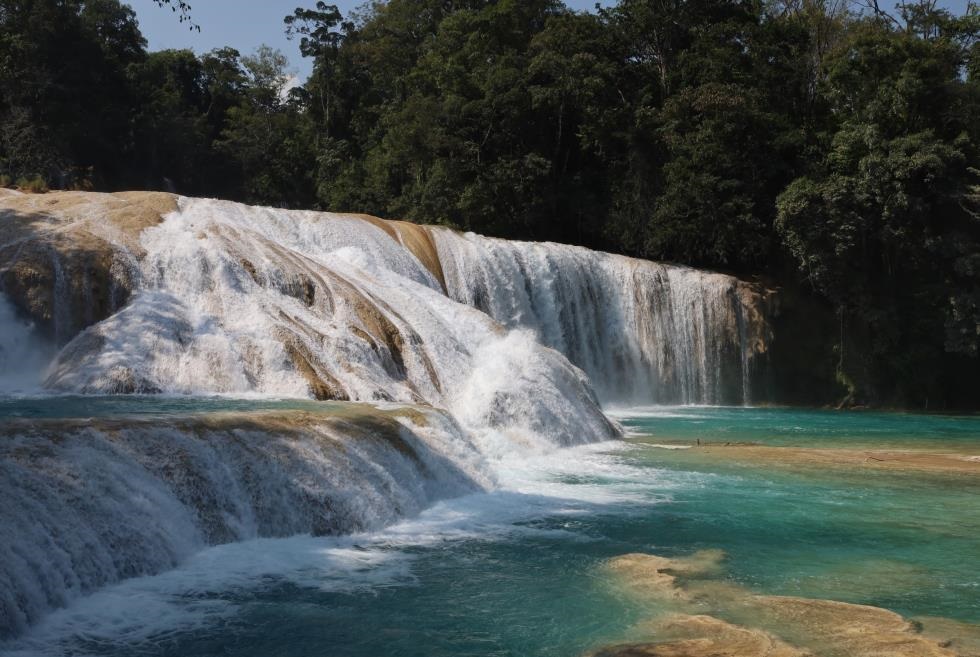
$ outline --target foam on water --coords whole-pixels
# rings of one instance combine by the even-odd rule
[[[769,328],[760,312],[761,301],[758,292],[731,276],[613,255],[561,244],[517,242],[436,229],[434,233],[450,297],[482,310],[508,327],[523,327],[535,331],[541,342],[562,352],[587,373],[605,403],[749,403],[754,399],[753,382],[764,374]]]
[[[375,590],[379,587],[415,585],[412,565],[419,550],[462,541],[495,541],[542,536],[559,536],[564,540],[590,540],[586,536],[558,528],[541,528],[528,521],[546,517],[578,517],[603,512],[620,513],[665,500],[663,492],[671,483],[657,479],[655,470],[630,465],[625,457],[634,447],[621,443],[604,443],[563,450],[559,456],[509,460],[501,466],[501,484],[493,490],[440,501],[417,515],[380,530],[335,537],[300,536],[280,539],[260,539],[213,547],[192,555],[175,569],[156,576],[136,578],[107,588],[46,616],[27,636],[0,645],[0,651],[13,656],[99,653],[103,651],[145,649],[176,634],[214,626],[234,617],[257,590],[287,586],[346,592]]]
[[[315,587],[321,590],[349,592],[412,582],[409,555],[395,550],[363,547],[352,538],[328,539],[301,536],[285,539],[260,539],[219,546],[197,553],[178,568],[156,576],[133,579],[100,591],[69,607],[52,613],[36,626],[26,638],[0,645],[9,656],[80,654],[94,653],[114,646],[144,646],[165,641],[170,633],[194,631],[214,625],[234,616],[238,609],[235,598],[257,588],[289,584]]]
[[[629,418],[633,419],[644,418],[666,418],[689,419],[693,420],[706,418],[710,415],[698,414],[698,409],[709,409],[713,407],[701,405],[694,406],[690,405],[681,407],[675,406],[651,406],[631,407],[616,405],[607,407],[603,410],[608,416],[619,419]]]
[[[890,608],[910,616],[924,613],[977,619],[975,562],[977,527],[976,486],[971,482],[861,476],[848,483],[823,470],[805,474],[731,464],[687,463],[691,452],[660,450],[648,444],[609,442],[523,456],[517,450],[493,458],[494,487],[438,501],[410,518],[348,536],[257,539],[209,548],[191,555],[174,570],[113,585],[49,615],[21,638],[0,644],[4,656],[201,654],[241,650],[249,654],[331,652],[354,655],[401,654],[584,654],[602,641],[621,641],[622,633],[602,634],[610,626],[625,632],[637,621],[633,607],[599,593],[607,584],[596,569],[610,557],[636,551],[675,556],[706,548],[723,549],[730,555],[725,568],[735,582],[757,593],[838,599]],[[891,418],[896,436],[907,426],[942,432],[961,423],[954,418],[828,413],[825,427],[881,436],[880,424]],[[715,441],[741,419],[752,422],[753,432],[764,418],[774,427],[805,425],[821,416],[815,411],[690,409],[711,420],[709,438]],[[648,426],[683,424],[670,416],[639,419]],[[975,443],[978,435],[975,417],[966,429]]]
[[[219,418],[105,420],[105,424],[14,425],[5,435],[0,463],[3,500],[0,552],[13,555],[0,564],[0,635],[20,632],[47,612],[121,580],[158,573],[183,563],[209,545],[273,536],[356,532],[383,526],[417,514],[437,500],[495,487],[502,462],[517,455],[543,455],[556,448],[618,437],[619,429],[604,416],[583,372],[556,351],[540,345],[530,331],[508,330],[479,310],[452,300],[416,255],[375,222],[344,215],[273,210],[211,200],[181,199],[178,210],[140,234],[141,257],[132,267],[133,294],[128,305],[76,336],[50,365],[45,385],[59,392],[255,396],[331,399],[421,405],[394,428],[378,409],[357,425],[342,418],[302,420],[295,426],[245,417],[241,425]]]
[[[422,511],[436,500],[494,487],[493,474],[471,438],[450,417],[429,409],[413,409],[405,416],[366,409],[322,416],[279,415],[179,417],[175,419],[126,419],[72,423],[58,420],[7,425],[0,436],[0,494],[3,500],[0,540],[0,632],[6,634],[22,631],[53,607],[60,607],[107,584],[176,567],[208,545],[273,536],[346,533],[378,528]]]
[[[54,353],[53,347],[37,334],[32,323],[17,316],[16,311],[3,294],[0,294],[0,395],[25,394],[38,391],[46,368]]]
[[[447,409],[470,430],[503,434],[519,444],[536,443],[541,447],[587,442],[613,435],[583,374],[554,351],[541,347],[530,334],[510,333],[481,312],[447,298],[432,275],[415,256],[373,223],[342,215],[274,210],[212,200],[182,199],[179,211],[142,235],[143,257],[140,289],[129,306],[78,336],[59,356],[48,379],[49,387],[80,392],[261,393],[280,396],[308,397],[313,387],[336,399],[423,402]]]
[[[142,632],[139,620],[125,615],[145,601],[150,617],[180,625],[189,603],[204,617],[225,611],[180,592],[208,566],[219,589],[257,571],[279,580],[322,562],[348,581],[344,564],[365,549],[386,564],[400,545],[534,529],[514,524],[542,513],[578,513],[594,504],[628,506],[650,502],[650,471],[622,466],[606,447],[555,450],[620,437],[620,428],[602,413],[592,382],[607,401],[748,402],[757,361],[762,363],[768,334],[753,291],[731,277],[547,244],[510,243],[439,229],[402,227],[356,216],[259,208],[215,200],[180,199],[177,211],[126,239],[106,237],[131,291],[127,304],[68,341],[47,370],[45,386],[62,394],[152,394],[264,399],[326,399],[380,404],[362,423],[306,417],[295,427],[246,418],[244,427],[210,416],[13,427],[0,446],[0,495],[13,502],[0,512],[0,553],[13,555],[0,564],[0,635],[19,633],[54,608],[70,606],[46,620],[38,635],[79,632],[82,617],[111,636],[115,612],[126,632]],[[30,332],[0,300],[0,346],[4,353],[33,354]],[[257,540],[298,534],[352,533],[359,539],[287,539],[268,545]],[[63,289],[52,290],[54,318],[69,313]],[[276,560],[253,563],[258,549],[283,552]],[[55,320],[55,334],[80,322]],[[37,373],[44,369],[23,361],[15,369]],[[392,405],[413,407],[391,421]],[[429,243],[411,247],[407,235]]]

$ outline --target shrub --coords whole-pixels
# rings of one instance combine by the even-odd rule
[[[43,178],[38,174],[35,174],[29,178],[25,177],[18,179],[16,186],[22,191],[30,193],[46,193],[49,189],[47,184]]]

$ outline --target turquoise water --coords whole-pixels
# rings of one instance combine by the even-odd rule
[[[420,516],[384,531],[341,539],[301,537],[221,546],[203,552],[172,573],[125,582],[52,615],[22,642],[0,648],[16,654],[177,655],[525,656],[575,655],[625,636],[645,612],[613,587],[600,566],[610,557],[636,551],[675,556],[713,547],[727,552],[724,577],[754,591],[835,599],[886,607],[910,616],[943,616],[980,624],[980,482],[976,476],[810,469],[803,471],[701,460],[692,453],[654,445],[706,441],[737,441],[804,446],[924,446],[980,455],[979,418],[757,409],[686,408],[625,411],[620,421],[634,434],[627,442],[566,450],[552,456],[502,463],[502,490],[441,503]],[[64,414],[138,412],[139,402],[123,399]],[[237,402],[218,399],[211,410],[235,410]]]
[[[612,413],[620,417],[626,428],[639,434],[665,438],[672,442],[691,444],[698,439],[720,442],[729,441],[750,442],[778,446],[822,447],[895,447],[930,448],[935,445],[976,447],[980,442],[980,416],[927,415],[895,412],[849,411],[779,408],[713,407],[685,407],[624,409]]]
[[[6,418],[48,419],[134,417],[160,417],[177,416],[200,413],[262,411],[271,410],[299,410],[319,412],[342,406],[328,402],[318,402],[300,399],[272,399],[265,397],[250,399],[217,396],[211,397],[191,396],[137,395],[99,396],[69,395],[58,396],[0,397],[0,421]]]

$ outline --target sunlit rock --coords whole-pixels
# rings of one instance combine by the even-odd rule
[[[605,566],[617,588],[648,608],[652,618],[633,630],[633,635],[646,638],[604,648],[594,653],[595,657],[760,657],[778,655],[789,657],[961,657],[970,653],[957,648],[974,646],[975,637],[964,629],[970,626],[932,621],[926,633],[923,625],[879,607],[827,600],[785,596],[755,595],[749,590],[720,578],[723,554],[710,550],[672,559],[650,554],[627,554],[610,560]]]
[[[39,195],[10,195],[0,198],[0,288],[14,305],[59,343],[64,343],[84,328],[107,317],[125,304],[139,284],[140,235],[145,228],[159,224],[163,215],[176,209],[176,197],[168,194],[144,192],[106,194],[65,192]]]
[[[813,653],[799,649],[762,630],[741,627],[710,616],[677,614],[655,622],[649,630],[659,637],[658,643],[640,644],[627,644],[605,648],[594,653],[592,657],[816,657]]]

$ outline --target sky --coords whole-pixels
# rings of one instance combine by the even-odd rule
[[[245,55],[264,43],[282,51],[289,59],[292,72],[302,79],[308,77],[313,63],[300,57],[297,41],[287,40],[284,33],[283,18],[294,11],[297,6],[313,7],[315,0],[190,0],[192,20],[200,27],[200,32],[189,30],[186,23],[181,24],[168,7],[161,8],[152,0],[129,0],[128,4],[136,11],[141,29],[151,51],[172,48],[189,48],[200,54],[219,47],[232,46]],[[328,4],[336,4],[344,15],[363,4],[363,0],[333,0]],[[593,10],[596,0],[565,0],[565,5],[578,10]],[[612,0],[603,0],[602,4],[612,4]]]
[[[301,57],[298,50],[298,42],[286,40],[282,19],[298,6],[313,7],[315,0],[190,0],[193,21],[200,27],[200,32],[189,30],[186,23],[181,24],[168,7],[161,8],[152,0],[131,0],[129,3],[137,13],[141,29],[151,50],[174,48],[189,48],[200,54],[218,47],[231,46],[246,55],[264,43],[280,50],[289,58],[292,73],[302,81],[310,74],[312,62]],[[593,10],[597,0],[565,0],[566,5],[577,10]],[[344,15],[361,4],[364,0],[335,0],[330,4],[336,4]],[[941,4],[960,14],[965,8],[967,0],[939,0]],[[613,0],[600,0],[603,5],[613,4]]]

